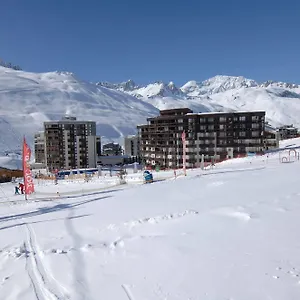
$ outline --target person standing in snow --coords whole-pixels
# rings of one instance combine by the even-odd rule
[[[19,189],[21,190],[21,194],[24,194],[24,184],[20,183],[19,184]]]
[[[19,194],[17,195],[21,194],[19,192],[19,187],[17,186],[15,186],[15,195]]]

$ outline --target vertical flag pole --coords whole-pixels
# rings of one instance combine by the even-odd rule
[[[186,176],[186,135],[184,130],[182,133],[183,152],[183,166],[184,176]]]
[[[25,200],[27,200],[27,195],[33,193],[34,191],[34,184],[33,180],[32,175],[29,164],[31,153],[31,151],[25,140],[25,136],[24,135],[23,146],[23,151],[22,155],[23,169],[24,189]]]
[[[26,186],[25,172],[26,168],[26,164],[25,149],[25,144],[26,142],[25,137],[24,135],[23,140],[22,154],[22,158],[23,174],[24,190],[24,196],[26,201],[27,201]]]

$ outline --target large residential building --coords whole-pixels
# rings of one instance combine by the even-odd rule
[[[183,151],[182,136],[183,130],[186,134],[186,163],[187,167],[199,166],[203,154],[206,161],[209,161],[235,157],[239,155],[245,155],[249,152],[253,152],[260,153],[265,150],[266,145],[265,138],[265,111],[241,112],[232,112],[228,113],[222,112],[193,113],[191,109],[185,108],[179,109],[161,110],[159,116],[147,119],[148,124],[138,126],[141,156],[145,164],[154,166],[157,165],[168,168],[179,168],[183,166]],[[271,147],[271,143],[267,144]]]
[[[38,163],[45,164],[46,160],[45,151],[45,135],[43,131],[36,133],[34,137],[34,146],[35,158],[35,162]]]
[[[97,156],[97,141],[99,143],[99,137],[96,136],[96,123],[91,121],[80,121],[76,120],[76,117],[65,116],[61,121],[44,122],[46,154],[46,162],[47,166],[50,171],[57,169],[59,170],[63,169],[86,168],[94,168],[97,164],[96,160]]]
[[[125,137],[124,142],[125,155],[129,156],[130,157],[139,157],[140,155],[140,150],[139,139],[138,135],[131,135],[133,136],[129,136]]]
[[[278,128],[277,131],[279,135],[280,140],[291,139],[291,138],[295,138],[299,136],[298,129],[296,128],[292,125],[285,125]]]

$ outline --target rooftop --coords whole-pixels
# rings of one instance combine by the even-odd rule
[[[188,113],[185,115],[209,115],[226,114],[236,114],[257,113],[265,113],[265,111],[234,111],[232,112],[208,112],[192,113]]]

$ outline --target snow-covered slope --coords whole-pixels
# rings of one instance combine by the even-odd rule
[[[173,82],[170,82],[167,84],[163,82],[156,82],[143,87],[141,87],[136,89],[130,93],[130,94],[134,95],[138,97],[141,97],[145,99],[147,98],[166,97],[183,97],[184,93],[178,88],[177,88]]]
[[[129,81],[118,83],[100,82],[96,83],[97,86],[101,86],[104,87],[121,91],[127,92],[132,91],[139,88],[135,83],[133,80],[127,80]]]
[[[188,107],[197,112],[211,111],[254,110],[265,110],[267,114],[267,119],[272,125],[291,124],[300,127],[300,87],[296,84],[269,81],[264,83],[259,83],[243,77],[223,76],[216,76],[202,82],[190,81],[180,88],[172,82],[168,83],[158,82],[141,87],[131,80],[118,84],[103,82],[93,84],[77,79],[72,73],[56,72],[36,74],[0,67],[0,152],[20,149],[22,135],[26,135],[31,145],[34,133],[42,128],[43,121],[57,120],[67,113],[76,115],[78,119],[96,121],[98,134],[106,138],[118,142],[125,135],[136,133],[136,125],[146,122],[147,117],[158,114],[158,109],[165,109],[183,107]]]
[[[247,79],[241,76],[240,77],[226,76],[216,76],[214,77],[199,83],[195,81],[188,81],[185,85],[181,87],[181,90],[190,96],[209,95],[235,89],[239,89],[245,87],[253,87],[259,85],[253,80]]]
[[[284,124],[293,124],[296,126],[300,126],[300,121],[299,117],[300,111],[300,94],[295,93],[295,92],[280,88],[268,88],[255,87],[251,88],[242,88],[238,90],[232,90],[221,93],[215,94],[211,96],[213,102],[220,104],[228,109],[248,111],[255,110],[265,110],[267,119],[272,125],[277,126]]]
[[[129,90],[122,89],[122,91],[136,96],[160,109],[166,109],[180,107],[188,107],[192,109],[196,112],[215,111],[237,111],[266,110],[267,119],[273,126],[277,126],[285,124],[293,124],[300,127],[300,88],[297,84],[269,81],[260,84],[253,80],[242,77],[224,76],[219,75],[202,82],[190,81],[180,88],[176,87],[173,82],[168,84],[162,82],[158,82],[141,87],[136,86]],[[110,88],[121,90],[118,85],[111,86]]]
[[[0,151],[8,150],[15,150],[20,148],[22,135],[26,135],[31,145],[34,133],[42,128],[44,121],[61,119],[64,114],[68,113],[74,115],[80,120],[92,120],[97,122],[97,133],[104,137],[110,138],[116,141],[124,135],[136,133],[136,124],[144,123],[147,117],[158,114],[155,107],[127,94],[109,89],[79,80],[71,73],[54,72],[38,74],[12,70],[6,68],[0,67]]]
[[[36,180],[36,195],[29,195],[29,201],[25,201],[23,195],[13,195],[15,186],[10,183],[1,185],[0,204],[0,298],[4,300],[60,299],[117,300],[201,300],[234,300],[300,300],[300,241],[299,237],[300,213],[299,161],[280,163],[278,157],[254,157],[227,161],[210,170],[188,170],[187,176],[172,177],[167,181],[144,185],[128,184],[112,187],[118,180],[117,176],[96,178],[86,183],[84,179],[60,181],[55,187],[50,181]]]

